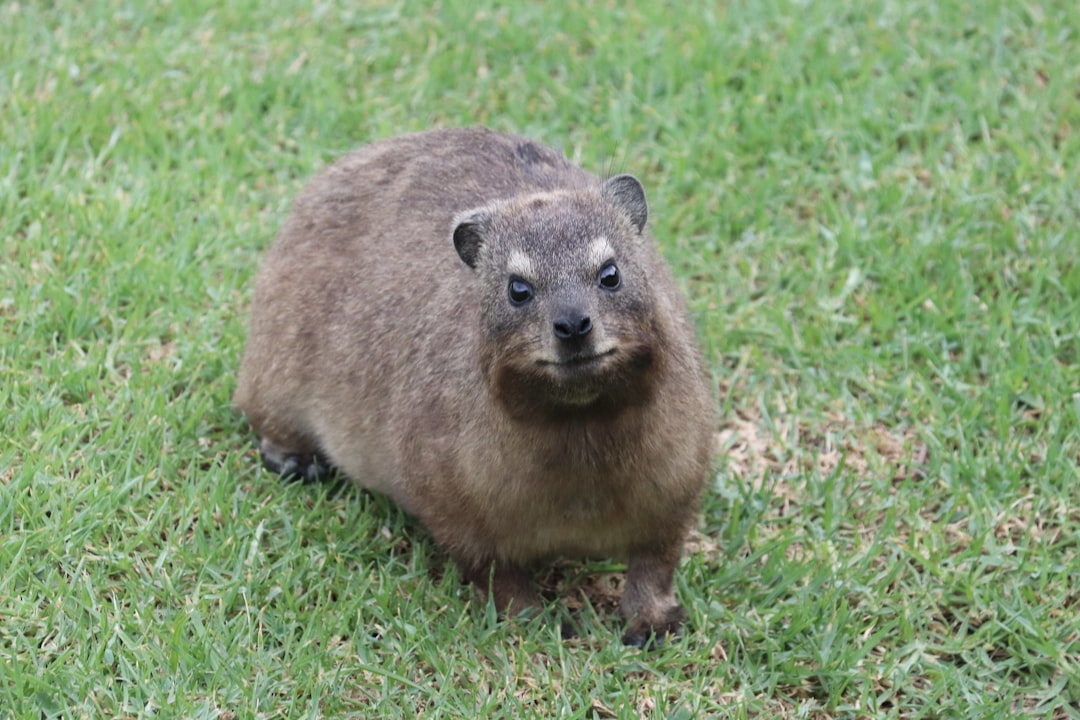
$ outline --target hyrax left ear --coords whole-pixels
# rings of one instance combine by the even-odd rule
[[[458,214],[454,219],[453,240],[456,251],[460,258],[471,268],[476,268],[486,232],[491,220],[490,212],[483,207]]]
[[[643,230],[648,218],[648,208],[644,188],[635,176],[627,174],[621,174],[613,177],[604,182],[601,188],[602,195],[629,218],[639,233]]]

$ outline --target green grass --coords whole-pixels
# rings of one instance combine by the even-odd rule
[[[139,717],[244,718],[361,717],[1080,717],[1080,5],[1071,0],[863,2],[602,3],[370,2],[354,8],[304,2],[59,2],[0,3],[0,718]],[[597,172],[634,171],[647,184],[656,237],[688,292],[717,388],[718,469],[678,582],[692,621],[682,641],[653,654],[622,648],[609,594],[618,566],[562,565],[545,580],[567,600],[534,618],[497,622],[422,530],[387,502],[344,487],[284,486],[260,469],[247,427],[230,406],[255,268],[305,179],[351,146],[408,130],[475,123],[539,136]],[[582,638],[560,641],[557,626],[567,617],[582,626]]]

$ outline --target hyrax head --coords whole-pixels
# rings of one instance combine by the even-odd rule
[[[609,412],[643,400],[650,389],[645,377],[655,366],[660,345],[653,322],[655,310],[648,277],[652,249],[644,232],[648,212],[644,189],[635,177],[620,174],[593,188],[526,194],[459,214],[454,220],[453,241],[460,258],[480,275],[483,334],[482,359],[495,393],[513,413],[580,414],[590,408]]]

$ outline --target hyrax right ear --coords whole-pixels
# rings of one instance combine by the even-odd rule
[[[458,255],[470,268],[476,268],[486,232],[491,220],[490,212],[486,209],[480,208],[458,214],[454,219],[453,242]]]

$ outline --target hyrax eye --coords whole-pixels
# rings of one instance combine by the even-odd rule
[[[510,279],[508,286],[508,296],[511,303],[516,306],[524,305],[530,301],[534,294],[532,286],[527,282],[519,278],[514,277]]]
[[[615,290],[619,288],[621,284],[621,278],[617,267],[614,262],[610,262],[602,268],[598,274],[598,282],[601,287],[608,290]]]

